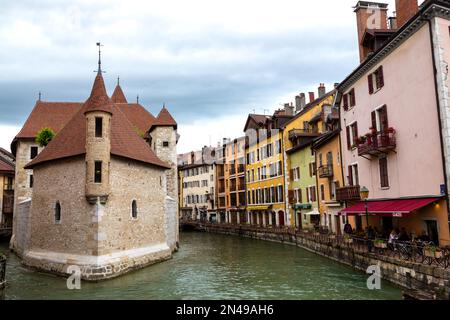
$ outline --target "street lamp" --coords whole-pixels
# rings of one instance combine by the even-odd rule
[[[366,223],[368,228],[369,224],[368,206],[368,203],[369,191],[365,186],[360,189],[360,195],[361,199],[363,199],[365,203]]]

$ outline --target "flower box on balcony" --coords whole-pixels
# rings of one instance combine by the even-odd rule
[[[431,247],[432,248],[425,248],[424,253],[425,256],[427,257],[439,259],[442,258],[443,254],[442,253],[439,249]]]
[[[376,248],[385,249],[387,248],[387,243],[383,241],[376,241],[375,240],[374,245]]]

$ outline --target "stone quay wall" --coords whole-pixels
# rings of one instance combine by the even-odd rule
[[[401,287],[407,296],[417,299],[427,299],[450,300],[450,268],[444,268],[430,265],[397,259],[395,258],[367,252],[367,246],[360,250],[354,245],[347,245],[327,240],[328,236],[315,236],[311,234],[290,233],[283,230],[271,230],[240,226],[232,226],[209,224],[195,224],[187,226],[199,231],[238,236],[298,246],[309,251],[347,265],[361,271],[365,272],[369,266],[378,265],[381,271],[381,278]]]
[[[4,288],[6,284],[6,257],[0,254],[0,291]],[[1,296],[1,292],[0,292],[0,296]]]

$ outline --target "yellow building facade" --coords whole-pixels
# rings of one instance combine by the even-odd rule
[[[335,91],[333,90],[304,106],[285,126],[283,132],[283,141],[285,158],[286,182],[285,182],[287,197],[286,209],[292,227],[299,229],[310,228],[319,224],[320,220],[318,206],[319,206],[318,199],[316,169],[317,167],[314,154],[311,148],[313,141],[319,137],[322,133],[327,131],[326,120],[332,112],[332,106],[334,102]]]
[[[293,115],[287,115],[281,111],[277,111],[273,116],[253,115],[249,115],[245,128],[247,142],[246,145],[246,182],[247,204],[247,224],[263,226],[285,226],[290,224],[289,218],[286,214],[284,162],[282,125],[290,119]]]

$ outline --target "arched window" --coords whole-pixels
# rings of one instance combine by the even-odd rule
[[[55,221],[56,223],[60,223],[61,221],[61,206],[59,201],[57,201],[55,207]]]
[[[137,204],[136,200],[133,200],[132,203],[132,217],[133,219],[137,219],[137,213],[138,215],[137,208]]]

